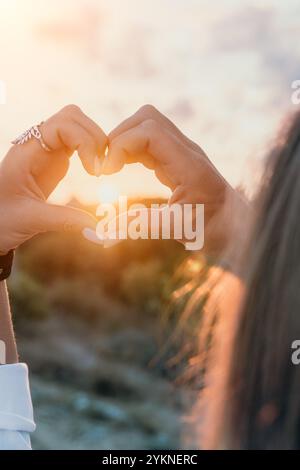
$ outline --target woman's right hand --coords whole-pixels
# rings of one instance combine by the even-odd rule
[[[123,122],[109,134],[109,151],[102,169],[103,174],[109,174],[117,172],[127,163],[141,162],[148,168],[153,170],[160,181],[170,187],[173,193],[169,203],[195,203],[204,204],[206,235],[206,246],[212,251],[219,251],[227,241],[227,234],[224,233],[225,225],[218,220],[224,206],[225,201],[229,193],[236,199],[235,192],[215,168],[201,148],[189,139],[166,117],[150,105],[145,105],[132,116]],[[214,227],[207,230],[212,225]]]

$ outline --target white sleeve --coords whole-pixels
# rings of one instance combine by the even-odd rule
[[[36,428],[34,421],[32,404],[29,386],[28,373],[27,365],[19,363],[20,364],[4,365],[0,365],[0,450],[30,450],[31,446],[29,433],[33,432]]]

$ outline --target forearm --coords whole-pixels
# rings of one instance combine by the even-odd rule
[[[243,255],[245,250],[255,222],[256,217],[256,213],[255,209],[249,201],[242,195],[228,186],[223,206],[208,223],[206,234],[207,248],[206,252],[215,256],[223,265],[239,275],[241,271]]]
[[[12,322],[10,308],[8,293],[6,284],[5,280],[0,283],[0,340],[4,342],[6,350],[6,363],[9,364],[18,363],[18,357],[15,339]]]

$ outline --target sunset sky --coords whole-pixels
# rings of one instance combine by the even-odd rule
[[[227,179],[234,185],[242,182],[252,189],[258,176],[262,159],[284,115],[296,106],[291,104],[291,82],[300,78],[300,31],[300,0],[243,0],[224,0],[217,3],[203,0],[0,0],[0,79],[6,83],[7,103],[0,106],[1,125],[0,140],[0,155],[4,156],[11,140],[22,131],[49,116],[68,103],[76,103],[107,132],[145,103],[151,103],[169,116],[187,135],[200,144]],[[150,196],[169,194],[167,189],[157,182],[151,172],[138,165],[130,165],[119,174],[99,179],[86,175],[75,156],[67,177],[57,190],[53,199],[64,202],[74,195],[84,202],[95,202],[110,193],[112,198],[119,194]]]

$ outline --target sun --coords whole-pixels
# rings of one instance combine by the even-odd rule
[[[118,199],[120,195],[118,188],[114,185],[110,183],[101,183],[101,184],[98,189],[98,196],[99,202],[103,204],[106,203],[115,203]]]

